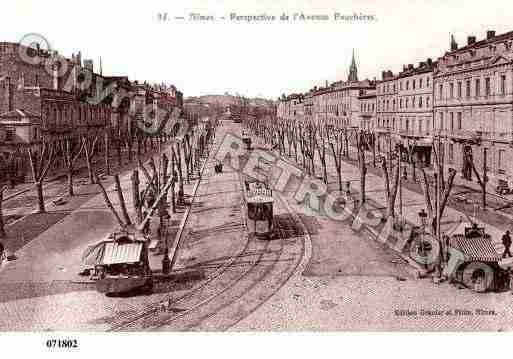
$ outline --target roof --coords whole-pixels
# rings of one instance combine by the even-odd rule
[[[457,234],[451,237],[450,246],[462,252],[465,261],[478,261],[491,262],[500,261],[501,257],[494,247],[490,236],[485,236],[467,237],[462,234]]]
[[[122,263],[134,263],[140,261],[141,252],[143,247],[143,243],[141,242],[124,243],[114,242],[106,242],[102,262],[103,264],[108,265]]]
[[[119,263],[134,263],[140,261],[141,253],[144,245],[144,241],[137,238],[132,234],[124,232],[117,232],[109,235],[107,240],[103,240],[95,244],[88,246],[83,254],[82,259],[86,265],[109,265]]]

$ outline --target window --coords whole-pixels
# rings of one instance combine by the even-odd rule
[[[486,79],[485,77],[485,96],[490,96],[491,94],[491,80],[488,76]]]
[[[422,88],[423,83],[423,79],[421,79],[423,78],[419,79],[419,88]]]
[[[5,131],[5,141],[7,142],[14,141],[15,133],[15,129],[11,127],[7,127]]]
[[[467,80],[466,83],[466,96],[467,98],[471,96],[470,92],[471,90],[471,84],[470,80]]]
[[[476,79],[475,82],[475,95],[476,97],[480,96],[480,79]]]
[[[505,75],[501,75],[500,82],[500,91],[501,95],[505,95],[506,91],[506,77]]]
[[[443,97],[443,84],[440,84],[439,89],[439,99],[442,99]]]
[[[430,79],[428,76],[426,79],[426,87],[429,87],[430,85]]]
[[[416,86],[416,80],[414,80],[416,79],[412,80],[412,89],[415,90]]]
[[[407,118],[405,122],[405,128],[407,132],[409,129],[409,121]]]
[[[454,114],[452,111],[450,114],[450,128],[451,132],[454,131]]]
[[[397,85],[393,84],[393,91],[395,94],[396,90],[396,86]]]
[[[458,98],[461,98],[462,96],[462,84],[463,83],[459,82],[457,84],[457,94]]]
[[[462,112],[458,112],[457,115],[457,122],[458,130],[461,130],[462,128]]]
[[[406,81],[406,90],[409,90],[409,81]]]
[[[403,85],[402,81],[399,83],[400,87],[399,85],[400,90],[403,90]]]
[[[451,99],[454,98],[454,83],[450,83],[450,97]]]
[[[38,128],[36,127],[34,127],[34,130],[33,135],[34,133],[33,139],[36,140],[38,139]]]
[[[395,118],[393,118],[392,121],[392,127],[395,131]]]
[[[407,98],[406,97],[405,103],[405,107],[408,108],[409,99]]]
[[[422,97],[419,97],[419,108],[422,108],[423,102],[422,101]]]
[[[498,167],[498,172],[503,174],[504,173],[505,173],[504,167],[505,151],[506,150],[502,149],[498,151],[498,164],[497,169]]]
[[[449,144],[449,161],[451,164],[454,160],[454,146],[451,142],[451,144]]]
[[[440,116],[439,129],[443,129],[444,127],[444,119],[443,114],[444,113],[440,112]]]
[[[426,107],[429,107],[430,103],[430,98],[428,97],[426,97]]]
[[[418,129],[419,133],[422,133],[422,121],[423,120],[419,119],[418,124]]]
[[[412,108],[415,108],[415,100],[416,100],[414,96],[412,99]]]
[[[399,102],[399,107],[402,108],[403,106],[403,102],[402,97]]]

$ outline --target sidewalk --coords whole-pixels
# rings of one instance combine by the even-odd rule
[[[67,196],[67,183],[53,183],[44,194],[47,213],[34,213],[36,207],[29,203],[28,215],[26,207],[20,209],[25,212],[16,215],[17,208],[10,209],[4,204],[4,216],[13,215],[18,218],[12,222],[6,224],[7,237],[1,239],[5,246],[9,254],[19,257],[16,252],[57,223],[62,220],[94,197],[100,194],[97,184],[89,184],[88,181],[82,181],[79,173],[76,172],[74,186],[75,196],[71,197]],[[130,174],[132,169],[139,165],[134,161],[134,163],[125,163],[121,169],[117,168],[117,162],[111,166],[111,173],[119,173],[121,178],[122,177]],[[58,198],[65,198],[65,204],[58,206],[53,206],[51,202]],[[107,187],[113,185],[113,177],[109,176],[105,184]],[[147,160],[151,154],[147,153],[142,159]],[[4,267],[8,266],[11,263],[5,263]],[[18,199],[14,199],[10,201],[17,201]],[[19,200],[23,202],[23,197]],[[34,200],[35,197],[29,200]]]

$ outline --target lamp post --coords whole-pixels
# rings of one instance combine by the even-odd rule
[[[427,214],[424,209],[420,209],[422,210],[418,213],[421,223],[421,233],[420,238],[419,249],[423,256],[425,256],[424,239],[425,229],[427,222]],[[427,260],[424,264],[427,270]]]

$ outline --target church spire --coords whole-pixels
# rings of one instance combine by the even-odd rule
[[[357,82],[358,80],[357,72],[357,68],[354,53],[354,48],[352,54],[352,59],[349,71],[348,82]]]
[[[451,34],[451,41],[450,45],[451,51],[454,51],[458,49],[458,45],[455,40],[454,35]]]

